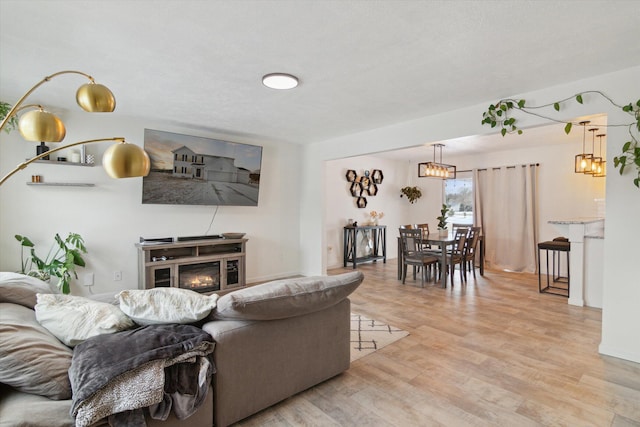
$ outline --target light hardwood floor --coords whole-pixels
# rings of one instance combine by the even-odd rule
[[[396,278],[396,262],[392,260],[385,264],[381,262],[357,266],[365,275],[365,281],[351,297],[353,311],[409,331],[409,336],[353,363],[348,371],[240,422],[238,426],[460,426],[640,426],[640,365],[598,354],[601,325],[601,310],[569,306],[566,298],[538,293],[537,275],[488,271],[475,281],[471,277],[466,285],[461,285],[457,272],[453,288],[441,289],[438,284],[428,283],[422,288],[409,277],[404,286]],[[331,270],[329,274],[339,274],[352,268]]]

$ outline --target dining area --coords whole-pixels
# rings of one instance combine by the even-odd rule
[[[470,277],[476,278],[476,268],[480,275],[484,275],[484,240],[481,227],[475,227],[469,224],[451,224],[451,229],[438,230],[431,233],[428,223],[401,225],[398,230],[397,245],[397,279],[405,284],[410,266],[412,271],[414,281],[418,280],[417,275],[420,274],[420,281],[422,288],[428,281],[439,282],[442,288],[447,288],[447,277],[453,287],[455,270],[457,266],[461,283],[466,283]]]

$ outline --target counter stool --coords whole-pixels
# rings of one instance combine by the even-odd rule
[[[561,296],[569,297],[569,285],[570,281],[569,266],[570,243],[566,237],[558,237],[550,241],[542,242],[538,244],[538,261],[539,293],[548,293]],[[543,249],[546,253],[546,285],[543,289],[541,267],[541,252]],[[565,252],[567,261],[567,277],[561,276],[560,271],[561,252]],[[549,251],[552,251],[552,260],[551,281],[550,283],[549,260]]]

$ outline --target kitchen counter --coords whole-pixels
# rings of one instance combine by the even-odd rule
[[[570,260],[570,295],[568,303],[572,305],[583,306],[585,305],[598,308],[602,307],[603,250],[605,233],[604,232],[604,218],[598,217],[582,217],[548,221],[551,224],[555,225],[571,243]]]
[[[586,224],[599,223],[604,221],[604,218],[600,217],[578,217],[580,218],[575,218],[559,220],[553,220],[547,222],[553,224]]]

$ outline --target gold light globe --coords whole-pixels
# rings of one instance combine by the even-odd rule
[[[147,176],[150,170],[150,159],[147,153],[140,147],[134,144],[130,144],[123,141],[113,145],[106,150],[102,158],[103,166],[109,176],[113,178],[119,178],[140,177]]]
[[[115,109],[116,103],[114,95],[106,86],[95,83],[85,83],[77,91],[76,96],[76,100],[79,106],[88,112],[113,112]]]
[[[39,142],[43,141],[48,142],[59,142],[63,140],[66,134],[66,130],[63,121],[53,114],[42,110],[32,110],[20,116],[18,129],[25,140]]]

